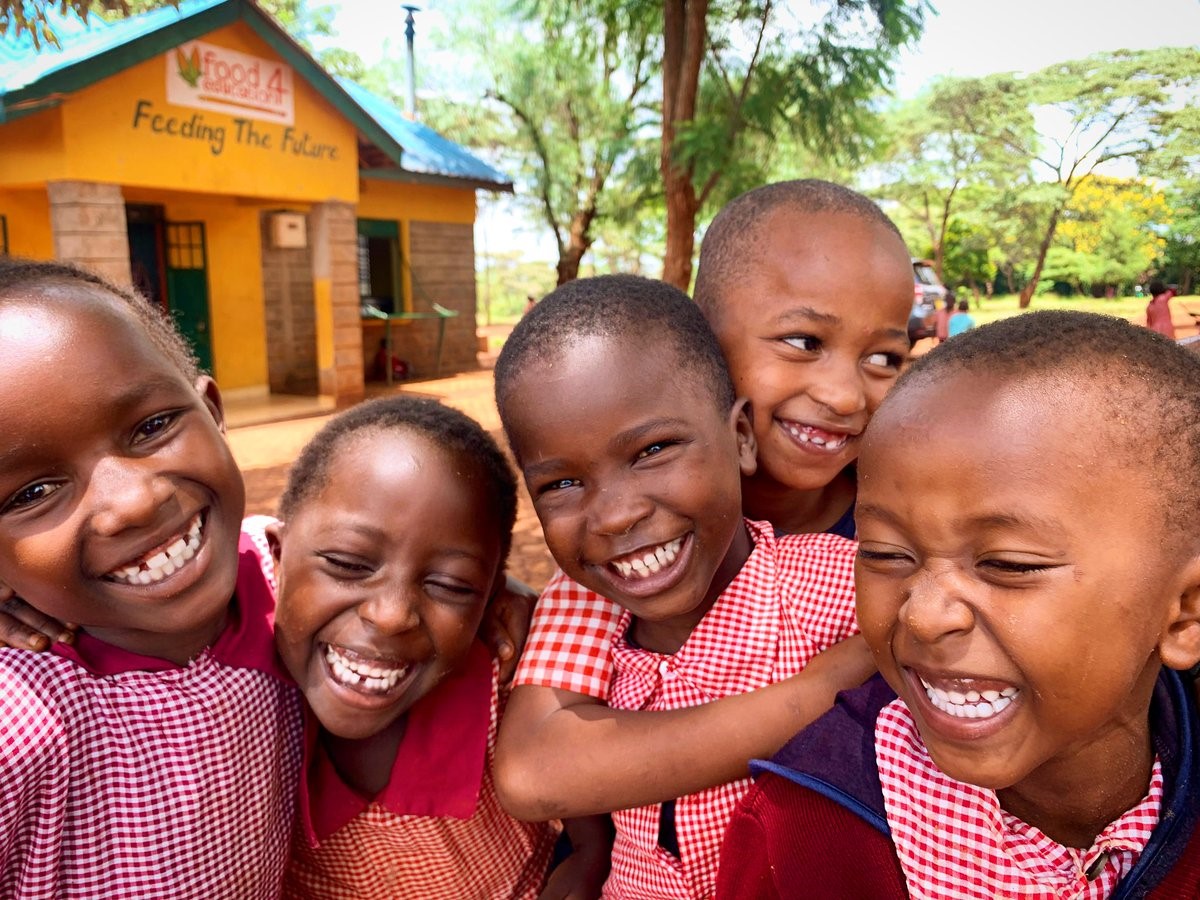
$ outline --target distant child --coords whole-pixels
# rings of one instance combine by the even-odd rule
[[[487,605],[502,586],[516,508],[515,478],[496,443],[471,419],[432,400],[392,396],[358,405],[330,421],[307,445],[290,471],[277,522],[266,528],[279,575],[277,633],[281,656],[310,704],[299,831],[284,894],[304,898],[535,898],[542,888],[557,828],[549,823],[525,824],[506,815],[496,799],[491,770],[496,731],[508,691],[498,685],[499,664],[475,635]],[[593,860],[600,866],[596,890],[607,869],[607,842]]]
[[[774,183],[748,192],[728,204],[709,225],[701,250],[694,298],[717,337],[738,395],[749,398],[748,413],[757,447],[757,466],[742,478],[742,510],[749,519],[769,522],[778,534],[826,531],[854,537],[855,460],[862,430],[905,363],[910,349],[906,326],[912,299],[912,260],[893,222],[871,200],[845,187],[819,180]],[[644,779],[618,778],[607,756],[581,757],[572,769],[538,782],[545,808],[577,809],[565,802],[591,790],[597,802],[629,806],[664,801],[745,776],[749,759],[775,752],[815,709],[816,694],[804,675],[747,696],[659,719],[654,726],[662,744],[652,791]],[[551,714],[586,699],[599,705],[610,699],[613,647],[619,635],[622,608],[559,574],[544,589],[516,680],[518,687],[499,743],[501,759],[507,742],[520,750],[510,756],[546,773],[541,761],[555,759],[561,742]],[[821,663],[840,666],[845,687],[856,684],[874,669],[857,639],[822,657]],[[698,719],[724,738],[697,765],[692,743]]]
[[[800,672],[817,653],[853,633],[852,541],[830,534],[778,536],[770,524],[742,519],[741,481],[755,472],[755,439],[744,401],[737,401],[718,343],[696,305],[674,287],[630,275],[577,280],[555,290],[517,325],[503,348],[495,369],[497,406],[550,549],[567,578],[622,607],[614,638],[604,649],[611,689],[607,708],[588,695],[563,696],[564,708],[548,711],[527,706],[498,753],[498,785],[505,804],[526,819],[612,810],[617,833],[606,896],[707,897],[714,889],[718,845],[729,813],[746,786],[744,735],[761,742],[757,716],[739,715],[741,695]],[[832,677],[819,667],[806,676],[807,695],[796,704],[796,716],[813,719],[839,687],[856,681],[834,667]],[[539,717],[551,752],[524,746],[521,735]],[[684,754],[664,715],[692,730]],[[674,783],[695,785],[674,794]],[[702,729],[706,721],[729,729]]]
[[[1036,312],[982,326],[917,361],[890,394],[869,426],[860,459],[858,605],[861,625],[883,675],[840,697],[836,709],[799,734],[769,763],[733,818],[722,853],[719,895],[734,898],[996,898],[1196,897],[1200,891],[1200,720],[1187,671],[1200,656],[1200,358],[1120,318],[1070,312]],[[1173,452],[1146,454],[1147,446],[1171,447]]]
[[[1161,281],[1154,281],[1149,286],[1151,297],[1146,309],[1146,324],[1148,328],[1174,340],[1176,336],[1171,312],[1170,301],[1175,295],[1175,291],[1169,288]]]
[[[273,591],[263,567],[265,550],[240,531],[245,503],[242,479],[224,438],[220,394],[168,321],[142,299],[70,266],[0,258],[0,603],[22,599],[43,613],[82,626],[73,646],[56,644],[49,653],[0,648],[0,895],[8,897],[277,897],[288,852],[299,773],[302,722],[300,696],[276,660],[272,634]]]
[[[968,300],[964,299],[957,302],[957,310],[950,318],[948,325],[948,337],[953,337],[973,328],[976,324],[974,319],[969,312],[969,305]]]
[[[950,319],[956,308],[956,299],[953,291],[947,291],[941,308],[937,309],[935,313],[935,334],[938,344],[948,338],[949,334],[948,328]]]

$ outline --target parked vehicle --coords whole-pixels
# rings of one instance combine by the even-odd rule
[[[914,274],[914,302],[908,323],[908,334],[911,343],[915,344],[919,339],[936,336],[936,308],[943,301],[947,291],[938,278],[932,260],[912,259]]]

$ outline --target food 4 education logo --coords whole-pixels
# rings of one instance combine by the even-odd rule
[[[222,112],[233,115],[290,125],[294,123],[293,73],[291,67],[274,60],[264,59],[196,40],[180,46],[166,54],[167,99],[170,104]]]

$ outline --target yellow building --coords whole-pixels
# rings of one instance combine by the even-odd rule
[[[365,379],[384,376],[384,336],[415,377],[460,370],[476,365],[474,237],[475,190],[512,190],[501,174],[359,86],[333,78],[251,0],[183,0],[177,9],[168,7],[114,23],[63,23],[56,28],[62,49],[0,43],[0,253],[76,262],[138,289],[172,314],[224,391],[322,394],[342,404],[362,398]]]

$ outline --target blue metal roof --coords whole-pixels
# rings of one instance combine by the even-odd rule
[[[46,11],[62,49],[47,45],[36,51],[27,32],[18,39],[9,34],[0,43],[0,122],[59,103],[61,97],[235,21],[245,21],[319,93],[327,99],[397,166],[396,170],[377,170],[367,173],[402,179],[409,173],[419,180],[462,182],[487,189],[512,190],[511,180],[461,147],[423,125],[406,119],[394,105],[348,80],[333,78],[265,12],[250,0],[181,0],[177,8],[166,6],[133,17],[109,22],[91,15],[86,22],[59,14],[52,8]]]

